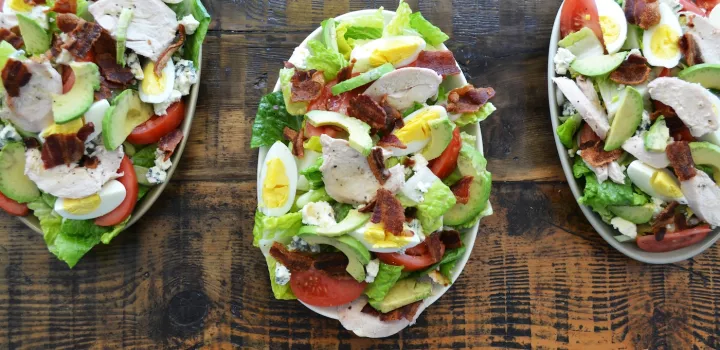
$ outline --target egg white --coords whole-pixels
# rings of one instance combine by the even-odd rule
[[[85,114],[85,123],[88,124],[92,122],[94,126],[94,130],[92,134],[87,138],[87,142],[93,141],[96,137],[102,133],[102,125],[105,113],[109,109],[110,105],[107,99],[104,99],[99,101],[94,102]]]
[[[257,185],[258,206],[261,212],[267,216],[281,216],[288,213],[294,202],[297,190],[298,176],[297,163],[289,148],[283,143],[278,141],[271,147],[266,156]],[[263,185],[268,175],[267,163],[276,158],[282,162],[285,169],[285,174],[288,179],[288,197],[286,202],[281,207],[273,208],[269,208],[264,204],[263,197]]]
[[[661,18],[659,23],[645,31],[643,35],[643,54],[648,61],[649,64],[660,67],[673,68],[679,64],[682,54],[679,48],[677,54],[670,58],[662,58],[657,56],[652,50],[652,39],[656,32],[661,26],[666,25],[670,27],[675,34],[680,38],[683,34],[678,18],[674,11],[666,4],[661,2],[659,6]]]
[[[410,43],[416,46],[416,48],[413,54],[395,63],[393,67],[398,68],[406,66],[415,61],[418,57],[421,51],[425,49],[427,45],[425,41],[420,37],[416,36],[396,36],[394,37],[382,38],[370,41],[364,44],[356,46],[351,53],[351,60],[356,60],[353,71],[355,73],[361,73],[369,70],[373,68],[370,63],[370,58],[376,49],[386,47],[391,47],[395,44],[402,43]]]
[[[100,204],[96,209],[89,213],[85,214],[77,215],[70,213],[64,208],[65,200],[64,198],[58,198],[53,209],[63,218],[73,220],[86,220],[98,218],[109,213],[118,207],[124,200],[126,196],[126,189],[123,184],[116,180],[111,180],[106,183],[98,193],[101,200]]]
[[[595,0],[599,16],[609,18],[614,24],[618,26],[619,34],[617,38],[614,42],[609,42],[605,39],[605,45],[609,54],[613,54],[619,52],[627,38],[627,33],[628,29],[627,22],[623,9],[613,0]]]
[[[349,235],[361,242],[369,251],[380,253],[396,253],[416,246],[423,242],[425,238],[422,231],[422,227],[420,223],[417,219],[415,219],[409,223],[403,223],[404,230],[412,231],[414,234],[410,241],[403,246],[390,248],[377,248],[370,242],[365,239],[365,233],[370,225],[377,225],[370,222],[370,221],[361,227],[349,233]]]
[[[162,92],[158,94],[154,94],[144,91],[142,81],[139,85],[139,95],[142,101],[148,103],[161,103],[167,101],[170,97],[174,88],[175,76],[175,66],[172,60],[168,60],[166,67],[162,70],[164,81],[164,88]],[[144,72],[146,67],[150,62],[149,60],[143,68]]]
[[[406,148],[403,149],[392,147],[387,148],[391,155],[397,157],[404,156],[420,152],[430,143],[431,137],[430,134],[426,139],[420,140],[414,140],[405,144]],[[406,125],[411,120],[420,115],[430,110],[436,113],[442,118],[448,118],[448,114],[445,108],[441,106],[426,106],[411,114],[404,118]]]
[[[660,171],[665,172],[673,178],[680,189],[680,184],[675,175],[667,169],[658,169],[651,167],[640,161],[636,160],[631,163],[627,170],[628,176],[634,185],[635,185],[643,191],[653,197],[658,198],[666,202],[676,201],[682,204],[688,203],[684,196],[680,198],[673,198],[662,195],[653,189],[650,182],[655,172]]]

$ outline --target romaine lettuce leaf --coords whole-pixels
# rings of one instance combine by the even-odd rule
[[[327,49],[335,52],[339,52],[338,45],[338,41],[336,27],[336,21],[332,18],[324,20],[321,24],[323,35],[323,41]]]
[[[34,211],[34,214],[39,220],[40,225],[43,232],[44,239],[49,248],[59,233],[62,222],[62,217],[53,210],[56,199],[54,196],[44,193],[43,193],[39,199],[33,202],[27,204],[29,209]]]
[[[301,171],[300,174],[305,176],[309,183],[311,189],[316,189],[324,187],[323,177],[322,172],[319,170],[323,163],[323,158],[319,157],[313,165]]]
[[[210,15],[205,8],[200,0],[184,0],[177,4],[166,4],[177,14],[177,18],[181,19],[187,15],[191,15],[200,23],[194,34],[185,39],[184,52],[185,58],[193,61],[195,67],[201,67],[198,63],[200,56],[200,52],[202,44],[206,36],[211,19]]]
[[[403,118],[404,118],[426,106],[423,104],[418,102],[414,102],[413,106],[412,106],[404,111],[403,112]]]
[[[497,108],[490,102],[488,102],[480,108],[477,112],[471,113],[465,113],[460,116],[455,122],[458,126],[463,127],[472,124],[480,122],[488,118]]]
[[[310,203],[319,202],[323,201],[326,202],[332,200],[332,199],[327,193],[324,187],[312,190],[311,190],[297,197],[295,204],[295,209],[300,210],[306,205]]]
[[[155,166],[155,162],[156,156],[157,145],[153,144],[145,147],[136,152],[131,158],[133,165],[142,166],[140,167],[150,168]]]
[[[603,220],[609,221],[612,215],[606,207],[613,206],[642,206],[648,202],[647,197],[641,194],[635,192],[631,183],[628,181],[623,185],[615,183],[611,181],[604,181],[601,185],[594,174],[589,174],[585,176],[586,183],[583,196],[577,201],[581,204],[589,206],[603,217]]]
[[[348,62],[341,53],[328,48],[322,43],[316,40],[310,40],[308,43],[309,50],[311,54],[307,59],[307,68],[322,71],[326,80],[329,81],[335,78],[340,70],[348,65]]]
[[[346,37],[347,32],[350,26],[346,23],[342,22],[336,25],[336,35],[338,50],[343,55],[346,60],[350,60],[351,53],[354,47],[354,40],[349,41]]]
[[[449,36],[444,33],[439,28],[435,26],[430,22],[425,19],[420,12],[410,14],[410,26],[420,34],[424,39],[427,43],[433,46],[437,46],[448,40]]]
[[[410,29],[410,23],[412,11],[409,5],[405,2],[401,0],[394,16],[384,29],[383,37],[396,36],[405,35]]]
[[[380,263],[379,271],[374,281],[367,286],[364,293],[369,298],[379,302],[383,300],[388,292],[396,283],[402,274],[403,266],[396,266],[383,263]]]
[[[561,125],[560,125],[556,131],[561,142],[566,148],[573,148],[574,144],[574,137],[576,133],[579,129],[582,123],[582,117],[578,114],[573,115]]]
[[[382,37],[382,33],[383,31],[382,26],[375,28],[371,27],[348,26],[347,31],[344,35],[346,39],[361,40],[369,40],[378,39]]]
[[[289,283],[283,286],[279,285],[275,282],[275,272],[277,261],[271,256],[267,256],[266,261],[268,266],[269,274],[271,285],[272,290],[275,298],[279,300],[292,300],[297,299],[292,291]]]
[[[417,215],[424,232],[433,232],[441,228],[443,224],[442,216],[451,208],[456,204],[456,197],[450,189],[442,181],[438,180],[433,183],[425,194],[423,202],[417,205]]]
[[[298,131],[301,124],[301,118],[296,117],[289,114],[286,109],[282,92],[277,91],[267,95],[263,96],[258,107],[258,111],[252,128],[251,147],[256,148],[264,146],[270,146],[276,142],[284,140],[283,131],[286,126]]]
[[[295,72],[295,68],[284,68],[280,70],[279,76],[281,84],[281,88],[286,109],[289,114],[296,116],[302,116],[307,112],[308,106],[308,102],[291,102],[291,80]]]
[[[573,166],[573,174],[575,178],[579,179],[586,175],[593,174],[593,172],[587,165],[583,160],[580,156],[576,157]]]
[[[292,237],[296,235],[302,226],[302,213],[291,213],[278,217],[272,217],[266,216],[257,210],[255,217],[255,224],[253,230],[253,245],[262,249],[266,255],[274,241],[287,245],[292,241]]]
[[[350,210],[354,209],[352,205],[344,203],[334,202],[332,205],[335,215],[335,219],[338,223],[345,219],[350,211]]]

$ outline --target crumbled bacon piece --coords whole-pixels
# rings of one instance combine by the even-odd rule
[[[448,50],[444,50],[440,51],[421,51],[414,65],[414,67],[431,69],[440,75],[445,76],[460,74],[462,72],[458,67],[452,52]]]
[[[62,52],[62,47],[64,43],[63,43],[58,34],[54,34],[53,36],[52,43],[50,50],[49,49],[50,58],[54,58],[56,59]]]
[[[623,155],[624,151],[621,149],[614,150],[609,152],[604,150],[604,142],[600,141],[592,141],[580,145],[580,149],[582,150],[581,156],[587,163],[593,167],[601,167],[619,159]]]
[[[134,79],[134,75],[129,67],[123,67],[117,63],[116,56],[109,53],[104,53],[96,56],[96,61],[102,75],[107,81],[124,86],[130,85]]]
[[[82,167],[84,167],[90,169],[95,169],[97,168],[99,164],[99,160],[97,157],[93,157],[83,156],[80,162]]]
[[[2,71],[2,81],[9,97],[18,97],[20,89],[30,81],[32,74],[28,71],[27,66],[20,61],[10,58],[7,62]]]
[[[282,243],[274,242],[269,252],[272,257],[286,267],[292,272],[303,271],[309,270],[312,266],[315,260],[310,256],[302,253],[289,251]]]
[[[358,95],[350,100],[350,105],[348,109],[348,115],[366,123],[371,127],[373,133],[374,133],[385,128],[387,116],[385,110],[375,101],[370,96],[364,95]]]
[[[432,257],[433,263],[436,263],[442,260],[446,248],[440,238],[440,232],[435,232],[428,237],[424,242],[431,257]]]
[[[86,142],[88,137],[95,131],[94,123],[90,122],[81,127],[79,131],[77,132],[77,136],[81,141]]]
[[[625,16],[628,22],[638,26],[646,30],[653,26],[657,25],[660,21],[661,17],[660,18],[659,1],[657,0],[626,0],[624,7]]]
[[[666,153],[677,176],[680,181],[686,181],[691,179],[697,175],[697,172],[690,147],[688,142],[682,141],[680,142],[675,142],[668,145],[666,149]]]
[[[474,178],[471,176],[465,176],[456,183],[452,185],[451,189],[457,200],[457,203],[464,204],[468,204],[470,197],[470,188]]]
[[[390,105],[387,101],[387,95],[385,95],[378,104],[382,107],[386,114],[386,124],[384,130],[382,130],[383,134],[387,135],[391,133],[396,129],[402,128],[404,126],[404,122],[402,113]]]
[[[321,96],[325,82],[323,72],[315,70],[306,71],[296,70],[291,80],[291,102],[307,102],[312,101]]]
[[[353,61],[347,66],[341,69],[338,73],[336,79],[338,83],[341,82],[345,81],[353,77],[353,72],[355,60],[353,58]]]
[[[39,142],[36,138],[32,137],[27,137],[23,139],[24,144],[27,149],[40,149],[41,146]]]
[[[69,40],[62,46],[76,58],[83,59],[88,56],[95,43],[100,37],[103,29],[99,24],[85,21],[84,21],[68,34]]]
[[[363,213],[371,213],[375,210],[376,204],[377,203],[376,199],[374,199],[370,201],[370,202],[363,206],[358,209],[358,212]]]
[[[691,66],[704,63],[700,49],[692,34],[686,33],[680,38],[679,45],[688,65]]]
[[[181,24],[178,28],[178,31],[173,41],[169,47],[160,55],[158,60],[154,68],[154,72],[157,76],[161,76],[163,70],[166,66],[168,61],[172,58],[173,54],[184,44],[186,35],[185,27]]]
[[[444,230],[439,233],[439,237],[446,249],[453,249],[462,248],[463,244],[461,236],[459,232],[455,230]]]
[[[389,134],[382,137],[377,144],[380,147],[387,148],[392,147],[400,149],[406,149],[407,147],[406,145],[402,143],[402,142],[396,135],[392,134]]]
[[[46,169],[50,169],[60,165],[69,165],[80,161],[84,153],[84,142],[79,139],[76,134],[53,134],[45,138],[45,142],[41,152],[41,158]]]
[[[174,152],[184,137],[183,131],[179,129],[175,129],[161,138],[158,142],[158,149],[164,152],[166,161]]]
[[[68,13],[73,14],[77,12],[77,0],[56,0],[54,6],[49,10],[58,13]]]
[[[376,205],[371,220],[374,223],[383,223],[384,229],[394,235],[398,236],[403,234],[404,210],[401,203],[395,198],[391,192],[383,188],[377,190]]]
[[[349,262],[347,257],[344,253],[338,252],[333,253],[324,253],[316,255],[313,262],[312,267],[318,270],[325,272],[334,278],[347,276],[346,268]]]
[[[376,147],[373,148],[368,156],[368,160],[370,168],[373,174],[380,184],[384,185],[387,180],[389,179],[390,175],[389,171],[386,169],[384,160],[383,149]]]
[[[300,158],[304,158],[304,127],[299,132],[292,129],[286,126],[283,131],[283,135],[293,144],[292,150],[292,154]]]
[[[662,236],[666,233],[668,225],[673,223],[675,215],[676,208],[679,206],[679,202],[670,202],[668,206],[661,211],[653,220],[651,228],[656,238],[656,240],[659,236],[662,241]]]
[[[56,17],[56,23],[59,29],[64,33],[68,33],[72,32],[75,28],[85,21],[73,14],[59,13]]]
[[[647,64],[647,59],[639,55],[632,54],[614,71],[610,75],[610,79],[618,84],[633,85],[638,85],[644,83],[649,77],[651,69]]]
[[[20,49],[24,45],[24,41],[23,38],[12,31],[8,29],[4,28],[0,28],[0,41],[5,41],[12,45],[15,49]]]
[[[471,85],[466,85],[466,86],[452,90],[448,96],[448,100],[447,111],[453,113],[472,113],[476,112],[495,95],[495,91],[492,87],[484,88],[475,88]]]

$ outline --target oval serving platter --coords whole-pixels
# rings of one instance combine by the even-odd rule
[[[197,71],[198,81],[192,88],[190,94],[185,101],[186,103],[186,115],[181,127],[184,136],[181,142],[176,149],[171,157],[172,164],[171,168],[167,171],[167,181],[157,186],[154,186],[140,202],[136,206],[130,220],[122,231],[125,231],[141,219],[158,199],[170,181],[172,176],[177,168],[187,142],[190,135],[190,131],[195,112],[201,79],[202,67],[202,47],[198,60],[198,67]],[[19,217],[19,219],[35,232],[43,234],[37,217],[31,215],[27,217]]]
[[[614,248],[630,258],[649,264],[669,264],[689,259],[702,252],[714,244],[720,237],[720,229],[716,229],[702,241],[694,245],[673,251],[661,253],[654,253],[641,250],[633,242],[621,243],[613,237],[620,234],[616,229],[607,224],[594,212],[589,207],[579,204],[582,212],[600,236]],[[548,94],[553,132],[558,153],[564,172],[573,195],[577,201],[583,194],[583,190],[573,176],[572,161],[565,147],[561,142],[555,130],[559,127],[559,109],[557,101],[559,91],[551,79],[556,76],[553,60],[560,40],[560,21],[561,5],[556,18],[551,36],[548,60]]]
[[[408,326],[414,324],[421,313],[436,301],[452,287],[452,285],[445,287],[434,284],[432,294],[429,298],[425,299],[415,315],[415,319],[411,322],[406,320],[386,322],[387,326],[381,333],[366,333],[360,328],[349,330],[362,337],[378,338],[390,336],[399,332]],[[480,223],[479,221],[473,228],[464,231],[463,243],[469,248],[459,260],[453,271],[452,281],[457,281],[471,255]],[[339,319],[338,309],[348,307],[352,304],[335,307],[317,307],[303,303],[306,307],[319,314],[332,319]],[[462,131],[477,137],[476,146],[479,151],[484,154],[483,148],[482,137],[479,124],[465,126]],[[467,81],[463,73],[446,79],[443,84],[446,88],[451,89],[466,85]],[[375,13],[376,9],[351,12],[335,18],[338,20],[347,20],[359,16]],[[320,39],[323,29],[319,27],[314,31],[300,44],[298,48],[307,48],[307,41]],[[268,151],[268,147],[262,147],[259,152],[258,163],[258,177]],[[386,25],[396,13],[392,11],[383,10]],[[280,80],[278,79],[273,91],[280,91]],[[488,205],[488,211],[484,214],[487,216],[492,214],[492,207]],[[438,49],[447,50],[446,45],[441,45]]]

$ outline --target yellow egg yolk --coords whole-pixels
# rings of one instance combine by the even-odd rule
[[[63,199],[63,208],[69,213],[75,215],[85,215],[91,213],[99,207],[101,203],[101,197],[97,194],[91,196],[79,199]]]
[[[395,132],[396,137],[406,145],[410,142],[428,140],[431,136],[431,129],[428,123],[433,120],[440,119],[441,117],[438,113],[432,110],[423,112],[407,122],[403,127]]]
[[[145,77],[142,81],[141,88],[145,94],[150,95],[157,95],[161,94],[165,91],[166,85],[166,77],[163,70],[161,76],[157,76],[154,71],[155,66],[154,62],[148,62],[144,69],[144,73]]]
[[[266,163],[267,170],[267,174],[263,184],[262,200],[267,208],[277,208],[283,206],[287,201],[289,197],[289,180],[286,174],[286,170],[283,162],[278,158],[274,158]]]
[[[656,29],[651,39],[651,52],[656,56],[663,59],[667,59],[675,57],[679,52],[679,33],[675,32],[671,26],[663,24]]]
[[[79,118],[64,124],[53,124],[41,132],[41,136],[44,138],[54,134],[74,134],[78,132],[84,125],[83,118]]]
[[[403,60],[415,54],[418,48],[417,44],[413,43],[405,43],[401,41],[394,43],[388,47],[380,47],[374,50],[370,56],[369,61],[371,66],[376,67],[386,63],[390,63],[394,65]]]
[[[683,194],[679,186],[671,175],[663,171],[656,171],[653,175],[650,181],[651,187],[660,194],[667,197],[674,198],[681,198]]]
[[[10,0],[9,3],[10,8],[15,11],[20,12],[28,12],[32,11],[33,6],[28,4],[23,0]]]
[[[620,34],[620,29],[617,23],[613,19],[612,17],[606,16],[600,16],[599,18],[601,29],[605,43],[612,43],[616,42],[619,38]]]
[[[367,228],[364,234],[365,241],[370,244],[375,248],[400,248],[405,246],[410,243],[412,237],[399,236],[386,232],[382,224],[370,224]]]

